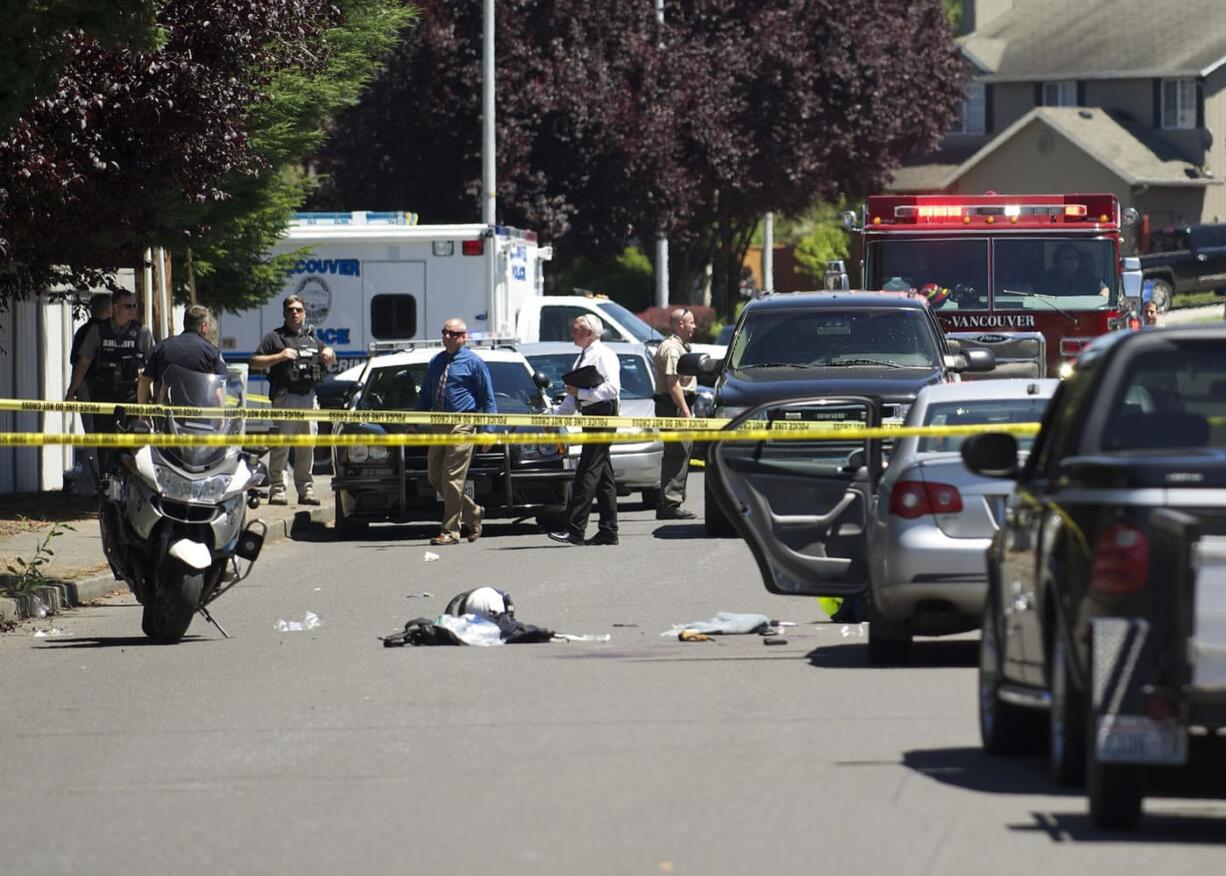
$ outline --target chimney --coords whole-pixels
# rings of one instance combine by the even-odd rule
[[[971,33],[983,27],[1001,15],[1013,10],[1015,0],[962,0],[963,15],[961,24],[960,35]]]

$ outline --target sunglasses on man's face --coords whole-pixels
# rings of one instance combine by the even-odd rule
[[[456,338],[463,337],[468,333],[465,331],[455,331],[443,329],[441,334],[445,337],[449,337]]]

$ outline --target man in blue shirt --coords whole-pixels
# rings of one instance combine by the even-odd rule
[[[465,345],[468,330],[463,320],[454,318],[446,321],[442,331],[443,352],[430,359],[416,409],[443,412],[468,413],[497,413],[491,377],[485,363]],[[444,514],[440,534],[430,540],[433,546],[452,545],[459,543],[462,525],[467,528],[467,541],[474,542],[481,536],[483,509],[463,490],[474,449],[473,443],[432,447],[428,448],[428,481],[443,498]],[[471,434],[477,429],[471,425],[437,426],[437,432]]]

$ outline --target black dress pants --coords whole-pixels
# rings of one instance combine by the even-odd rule
[[[617,495],[611,458],[611,444],[583,444],[568,508],[568,533],[574,536],[584,537],[593,501],[597,503],[599,517],[598,532],[616,534],[618,529],[617,518]],[[584,428],[585,433],[613,432],[613,429]]]

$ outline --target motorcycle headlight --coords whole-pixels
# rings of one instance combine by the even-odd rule
[[[390,447],[379,445],[368,446],[368,457],[371,462],[382,462],[388,460],[390,453]]]
[[[157,466],[158,485],[161,492],[169,498],[181,501],[197,503],[218,503],[226,493],[233,477],[227,474],[213,476],[197,480],[185,477],[167,466]]]

